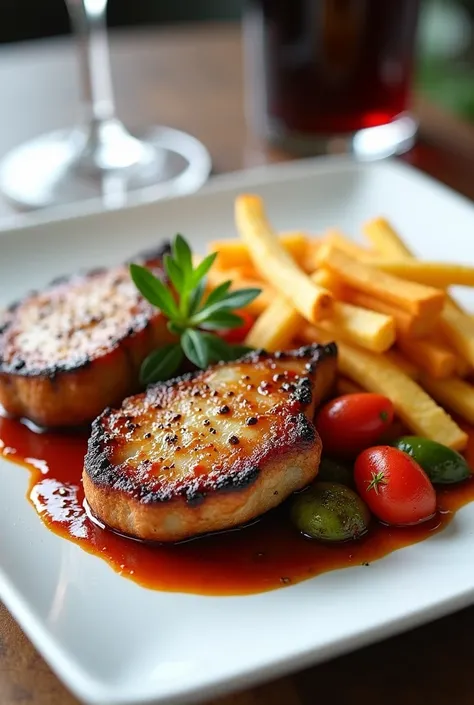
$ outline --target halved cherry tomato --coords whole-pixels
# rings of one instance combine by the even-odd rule
[[[361,451],[377,442],[393,421],[393,405],[387,397],[381,395],[369,393],[357,393],[337,397],[325,405],[319,412],[316,418],[316,427],[321,437],[324,453],[336,457],[354,457]]]
[[[218,332],[219,337],[223,338],[227,342],[233,344],[238,344],[243,343],[248,333],[254,324],[255,320],[249,313],[244,310],[238,310],[234,312],[243,320],[242,325],[236,328],[230,329],[225,329]]]
[[[377,517],[388,524],[399,525],[410,525],[419,523],[432,517],[436,510],[436,493],[428,477],[420,465],[409,456],[398,449],[388,446],[376,446],[363,451],[357,458],[354,469],[354,478],[358,493]]]

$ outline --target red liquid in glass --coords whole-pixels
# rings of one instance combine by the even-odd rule
[[[406,110],[411,82],[413,51],[419,5],[418,0],[249,0],[248,35],[250,43],[252,81],[263,98],[266,124],[272,132],[314,135],[330,135],[354,132],[361,129],[386,124]]]

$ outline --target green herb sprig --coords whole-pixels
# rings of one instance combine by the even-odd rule
[[[179,368],[186,358],[198,367],[204,369],[211,363],[236,359],[250,349],[242,345],[230,344],[214,333],[219,330],[239,327],[244,321],[233,311],[247,305],[260,294],[260,289],[252,288],[230,291],[231,281],[225,281],[205,296],[206,277],[218,253],[209,254],[195,268],[193,264],[191,248],[179,233],[172,244],[171,253],[164,256],[163,265],[172,287],[167,285],[146,268],[135,264],[130,264],[130,274],[135,285],[145,299],[158,308],[168,320],[167,325],[169,331],[178,336],[178,342],[164,346],[152,352],[141,365],[140,377],[143,384],[169,379]]]

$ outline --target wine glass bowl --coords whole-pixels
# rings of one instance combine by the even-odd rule
[[[82,91],[82,123],[70,129],[52,132],[21,145],[6,155],[0,164],[0,191],[17,206],[31,209],[100,197],[106,207],[124,204],[132,192],[142,191],[143,198],[157,198],[191,192],[199,188],[207,179],[211,170],[211,160],[207,149],[194,137],[184,132],[167,127],[155,126],[132,135],[116,116],[111,79],[108,43],[105,18],[107,0],[66,0],[73,28],[77,39]]]

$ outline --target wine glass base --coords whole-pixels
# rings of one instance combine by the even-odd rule
[[[133,134],[143,146],[143,158],[128,166],[105,169],[95,165],[84,152],[84,134],[79,129],[56,131],[39,137],[16,148],[5,157],[0,164],[0,190],[15,206],[26,209],[35,209],[87,200],[100,198],[106,208],[120,207],[132,201],[146,201],[190,193],[200,188],[208,179],[212,165],[209,153],[203,144],[189,134],[171,128],[155,126],[140,134]]]

